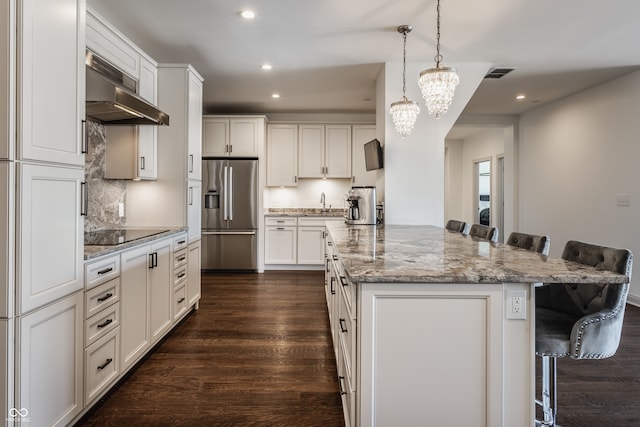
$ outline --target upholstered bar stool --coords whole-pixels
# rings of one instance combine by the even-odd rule
[[[556,426],[557,408],[556,377],[556,358],[567,357],[574,359],[602,359],[614,355],[619,345],[629,284],[549,284],[535,289],[535,319],[536,325],[535,342],[536,354],[541,357],[542,373],[542,400],[535,400],[543,409],[543,420],[536,420],[536,426]],[[604,247],[576,241],[568,241],[563,251],[562,259],[625,275],[630,279],[632,268],[632,254],[629,250]]]
[[[448,230],[456,232],[459,232],[463,234],[468,234],[468,224],[465,222],[457,220],[451,219],[449,219],[445,227]]]
[[[489,226],[478,224],[473,224],[470,229],[469,236],[475,237],[491,241],[492,242],[497,242],[499,233],[497,228]]]
[[[517,232],[511,232],[506,243],[508,245],[517,247],[537,252],[543,255],[548,255],[550,246],[550,238],[546,235],[536,235]]]

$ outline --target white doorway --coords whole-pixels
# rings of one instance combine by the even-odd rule
[[[489,226],[492,224],[491,217],[491,158],[486,158],[482,159],[474,160],[474,222],[480,224]]]

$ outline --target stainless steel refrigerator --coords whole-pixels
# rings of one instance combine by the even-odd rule
[[[202,270],[257,270],[258,190],[258,159],[227,159],[203,158],[202,179],[203,186],[202,233]]]

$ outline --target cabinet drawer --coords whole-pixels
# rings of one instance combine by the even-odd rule
[[[174,321],[178,320],[186,313],[188,301],[187,300],[186,285],[186,281],[184,284],[175,288],[174,291],[173,302],[174,300],[173,308],[174,306],[173,317]]]
[[[265,225],[268,226],[297,226],[297,218],[295,217],[266,217],[265,220]]]
[[[120,275],[120,255],[115,255],[93,262],[85,264],[85,290],[91,289]]]
[[[339,287],[345,300],[346,307],[348,308],[351,313],[355,313],[352,303],[355,299],[356,287],[354,283],[353,283],[347,278],[343,268],[339,268],[338,271],[339,276],[338,279],[339,283]],[[341,263],[339,267],[342,267]],[[355,319],[355,316],[351,317]]]
[[[174,286],[178,285],[182,282],[186,280],[187,276],[187,269],[188,267],[189,266],[185,265],[175,270],[174,271]]]
[[[339,299],[338,320],[337,330],[340,342],[339,346],[342,351],[345,371],[344,372],[352,386],[356,383],[355,372],[354,366],[355,368],[356,359],[355,355],[356,349],[356,321],[352,319],[351,313],[349,309],[347,309],[344,298],[340,295]]]
[[[95,288],[85,293],[85,318],[89,318],[99,312],[103,309],[120,300],[120,278],[116,278]]]
[[[356,425],[355,409],[356,401],[356,392],[352,385],[344,373],[344,361],[341,355],[337,358],[338,370],[338,379],[340,394],[342,402],[343,412],[345,424],[345,427],[351,427]]]
[[[330,217],[324,216],[326,217],[298,217],[298,226],[326,226],[326,222],[329,221],[343,222],[345,217]]]
[[[85,321],[85,346],[89,346],[120,325],[120,304],[116,303],[91,317]]]
[[[174,251],[178,251],[182,249],[186,249],[187,245],[187,235],[185,234],[180,234],[179,236],[175,237],[174,236],[173,247]]]
[[[118,377],[120,372],[119,354],[120,336],[120,328],[116,328],[108,334],[85,350],[85,405],[94,399],[110,386]]]
[[[174,264],[173,268],[175,269],[180,267],[181,266],[186,265],[187,261],[187,249],[186,247],[183,249],[178,251],[174,251]]]

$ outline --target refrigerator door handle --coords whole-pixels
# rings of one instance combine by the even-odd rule
[[[228,219],[233,221],[233,167],[229,167],[229,180],[228,195],[229,211],[229,215]]]
[[[255,235],[257,231],[204,231],[200,233],[203,235]]]
[[[225,166],[223,170],[223,185],[225,197],[225,200],[223,200],[224,207],[223,212],[223,220],[228,220],[228,208],[229,210],[228,203],[228,167]]]

